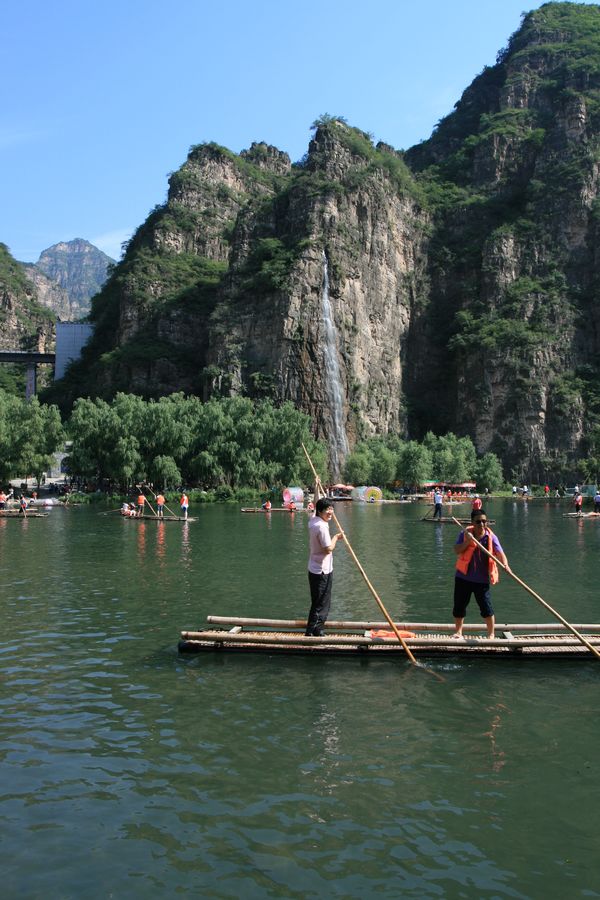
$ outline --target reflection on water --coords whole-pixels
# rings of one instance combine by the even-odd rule
[[[175,649],[180,629],[200,626],[208,613],[297,617],[308,606],[306,516],[241,516],[235,507],[204,507],[196,523],[129,523],[85,509],[53,511],[47,520],[0,521],[3,592],[0,658],[2,864],[5,896],[164,896],[179,894],[226,897],[563,897],[599,893],[595,868],[597,824],[598,670],[595,663],[465,660],[430,663],[446,680],[441,683],[402,660],[351,660],[215,654],[179,658]],[[406,618],[450,621],[456,527],[421,524],[417,507],[354,505],[338,511],[356,552],[389,610]],[[492,502],[495,527],[516,572],[564,614],[580,621],[597,617],[596,564],[600,531],[591,524],[563,519],[560,506]],[[333,615],[365,619],[379,614],[346,552],[336,551]],[[504,577],[494,596],[501,617],[507,620],[544,621],[540,606]]]

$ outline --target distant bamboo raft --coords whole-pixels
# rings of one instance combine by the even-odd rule
[[[189,517],[185,518],[182,516],[172,516],[168,515],[164,516],[148,515],[136,516],[121,515],[120,518],[130,521],[138,521],[175,522],[193,522],[197,521],[197,517]]]
[[[421,518],[421,521],[426,522],[432,523],[451,524],[456,524],[453,517],[447,517],[435,518],[432,516],[426,516]],[[471,525],[472,523],[471,519],[463,518],[458,519],[461,525]],[[486,520],[491,524],[495,524],[495,520],[491,519]]]
[[[0,517],[7,518],[22,518],[20,519],[28,518],[47,518],[50,513],[41,513],[36,511],[28,510],[24,515],[20,510],[14,509],[6,509],[4,510],[0,510]]]
[[[250,508],[241,508],[241,513],[256,513],[289,512],[304,512],[309,510],[305,507],[296,507],[293,509],[286,507],[272,507],[269,509],[265,509],[261,507],[252,507]]]
[[[183,653],[196,653],[206,651],[222,651],[262,653],[361,656],[369,655],[405,657],[405,652],[386,621],[327,621],[323,637],[305,637],[306,620],[265,619],[217,616],[207,616],[207,622],[212,626],[198,631],[182,631],[178,650]],[[547,624],[501,624],[496,626],[496,639],[487,638],[484,625],[464,625],[465,638],[453,639],[454,625],[446,623],[398,622],[394,624],[400,630],[414,633],[415,637],[405,637],[406,644],[420,657],[467,656],[489,656],[507,658],[594,658],[592,653],[563,626],[554,622]],[[593,646],[600,647],[600,624],[577,624],[577,628]],[[373,633],[380,631],[391,636],[379,636]]]
[[[600,513],[594,512],[583,512],[579,513],[575,512],[563,514],[563,517],[567,518],[578,519],[591,519],[595,520],[600,519]]]

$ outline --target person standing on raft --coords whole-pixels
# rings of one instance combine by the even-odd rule
[[[186,493],[183,491],[180,500],[180,506],[181,514],[186,521],[188,517],[189,499]]]
[[[308,522],[310,553],[308,565],[308,575],[311,597],[311,605],[306,628],[305,635],[320,637],[323,633],[322,629],[327,619],[330,610],[333,576],[333,553],[338,541],[346,539],[341,531],[331,537],[328,525],[333,516],[333,503],[326,498],[321,498],[316,502],[315,513]]]
[[[487,515],[482,508],[472,513],[472,524],[459,533],[454,549],[457,556],[455,578],[453,615],[455,624],[454,638],[461,638],[466,611],[472,594],[474,594],[486,626],[488,638],[494,638],[495,622],[494,612],[490,597],[490,586],[497,583],[499,579],[498,568],[495,561],[486,555],[475,543],[474,538],[485,547],[508,568],[508,560],[496,536],[487,526]]]

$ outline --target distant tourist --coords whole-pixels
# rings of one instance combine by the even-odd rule
[[[157,509],[157,513],[158,517],[164,517],[164,513],[165,499],[164,495],[158,494],[156,497]]]
[[[189,501],[187,494],[183,492],[180,499],[180,508],[184,519],[187,519],[188,515]]]
[[[443,496],[442,492],[440,488],[436,488],[433,495],[434,511],[433,518],[441,520],[442,516],[442,512]]]
[[[0,510],[4,510],[6,508],[7,498],[8,500],[6,493],[2,490],[0,490]]]
[[[138,517],[143,517],[146,500],[145,496],[140,492],[137,498],[137,511]]]
[[[596,489],[596,491],[593,499],[594,505],[594,512],[598,514],[600,514],[600,490]]]
[[[517,495],[517,486],[513,485],[512,490],[512,495],[515,496]]]
[[[333,553],[339,540],[345,540],[343,533],[339,532],[331,538],[329,524],[333,516],[333,504],[327,498],[322,498],[317,501],[315,515],[310,518],[308,523],[310,553],[308,565],[308,575],[311,598],[311,606],[304,635],[320,637],[329,613],[333,580]]]
[[[270,511],[272,507],[271,501],[267,498],[262,504],[261,508],[265,510],[266,511]]]
[[[472,511],[473,511],[477,512],[481,510],[483,505],[482,501],[478,494],[476,494],[474,499],[472,503]]]
[[[497,564],[476,545],[474,538],[508,568],[508,561],[497,537],[487,526],[487,516],[483,508],[471,513],[472,524],[459,533],[454,549],[457,555],[455,577],[453,614],[455,625],[454,638],[462,638],[465,615],[472,594],[474,594],[486,626],[488,638],[494,638],[495,626],[495,618],[490,596],[490,586],[497,583],[499,578]]]
[[[581,493],[577,490],[575,494],[573,499],[573,503],[575,510],[575,514],[581,514],[582,512],[583,497]]]
[[[19,498],[19,514],[26,516],[27,512],[28,502],[26,497],[22,493]]]

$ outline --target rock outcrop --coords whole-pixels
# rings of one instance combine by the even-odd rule
[[[54,321],[52,316],[38,304],[35,290],[25,277],[19,263],[13,258],[5,245],[0,243],[0,350],[32,350],[42,352],[54,352]]]

